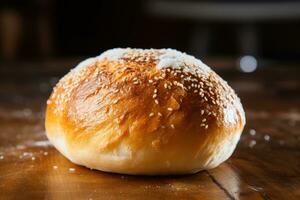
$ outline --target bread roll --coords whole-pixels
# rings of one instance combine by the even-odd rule
[[[108,50],[99,56],[85,60],[63,77],[55,87],[47,103],[46,119],[45,123],[47,135],[52,144],[67,158],[74,163],[102,171],[128,174],[151,175],[182,174],[196,173],[201,170],[214,168],[231,156],[238,142],[245,123],[245,115],[239,99],[231,87],[206,65],[194,57],[172,49],[125,49],[119,48]]]

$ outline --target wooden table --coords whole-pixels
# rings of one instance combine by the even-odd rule
[[[66,72],[66,68],[60,68],[58,64],[41,63],[15,67],[5,66],[0,67],[1,78],[0,83],[0,199],[134,199],[227,199],[231,200],[242,199],[300,199],[300,69],[284,65],[274,66],[266,66],[252,74],[245,74],[225,66],[233,66],[232,62],[209,62],[213,65],[224,65],[223,69],[218,71],[234,87],[241,98],[247,113],[247,124],[238,147],[230,159],[215,169],[185,176],[173,176],[153,177],[133,176],[105,173],[74,165],[57,152],[47,141],[44,132],[44,115],[45,101],[50,91],[51,86],[57,81],[57,77]]]

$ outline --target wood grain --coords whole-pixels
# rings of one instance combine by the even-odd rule
[[[0,79],[0,199],[116,199],[199,199],[203,200],[220,199],[236,200],[241,199],[260,199],[264,200],[275,199],[300,199],[300,91],[299,69],[273,70],[270,78],[270,69],[266,68],[250,75],[226,70],[220,72],[237,91],[246,109],[247,119],[247,124],[238,147],[230,159],[215,169],[185,176],[165,176],[157,177],[131,176],[101,172],[74,165],[57,152],[47,141],[44,132],[44,111],[46,98],[50,91],[52,78],[46,76],[37,80],[28,73],[22,82],[5,79]],[[282,82],[290,82],[282,86]]]

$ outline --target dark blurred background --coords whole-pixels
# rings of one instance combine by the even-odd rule
[[[288,91],[294,96],[300,95],[299,76],[300,51],[300,1],[292,0],[249,0],[245,1],[231,0],[189,0],[185,1],[173,0],[133,0],[129,1],[115,0],[86,1],[30,0],[25,1],[13,0],[0,0],[0,100],[11,101],[12,97],[29,95],[31,101],[33,94],[45,97],[49,94],[53,86],[59,79],[79,62],[85,58],[98,55],[107,49],[119,47],[154,48],[174,48],[192,54],[206,62],[230,83],[238,93],[245,91],[265,92],[267,87],[268,92]]]
[[[177,1],[169,0],[139,0],[124,1],[120,0],[100,1],[86,1],[30,0],[25,1],[11,0],[1,0],[0,5],[0,15],[1,61],[34,60],[96,55],[109,48],[118,47],[160,48],[167,47],[174,48],[191,53],[199,57],[236,57],[248,54],[264,58],[283,60],[296,61],[300,59],[300,2],[296,1],[274,0],[251,1],[219,0],[204,1],[200,0]]]

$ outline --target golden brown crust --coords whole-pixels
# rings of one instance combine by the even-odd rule
[[[125,56],[118,60],[104,58],[92,60],[88,65],[74,70],[65,76],[54,89],[47,103],[46,126],[48,137],[63,154],[74,162],[92,168],[108,171],[133,174],[164,174],[193,173],[203,169],[214,167],[230,156],[238,140],[245,123],[243,108],[233,90],[216,74],[211,69],[205,74],[187,72],[181,69],[166,68],[162,69],[157,69],[157,60],[154,56],[141,54],[140,56]],[[228,148],[228,153],[223,156],[221,152],[222,148]],[[234,147],[224,147],[230,144]]]

